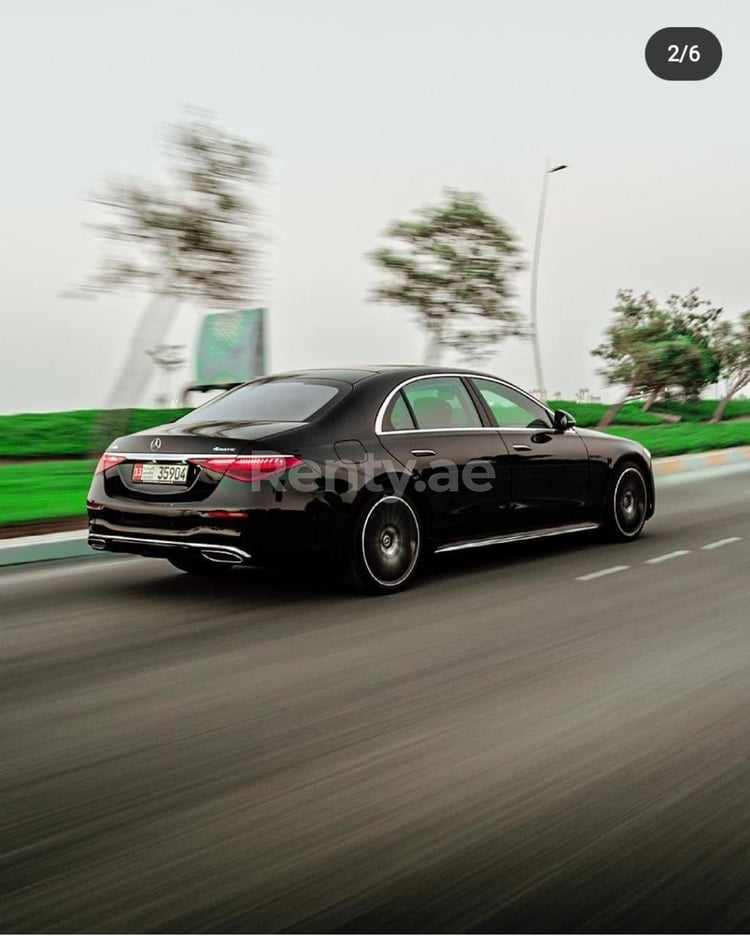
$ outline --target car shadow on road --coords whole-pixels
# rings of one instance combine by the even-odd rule
[[[354,599],[368,600],[341,582],[341,576],[331,567],[323,564],[227,569],[217,570],[217,575],[192,575],[183,573],[159,560],[154,560],[153,571],[163,572],[156,578],[151,570],[138,587],[139,594],[157,599],[210,601],[223,604],[252,601],[255,606],[259,603],[342,602]],[[475,585],[473,574],[497,571],[518,570],[527,565],[590,553],[604,556],[611,547],[600,540],[596,533],[583,533],[444,553],[426,558],[422,570],[410,588],[394,595],[374,596],[371,600],[395,600],[397,596],[427,589],[435,582],[449,580],[456,587]]]
[[[603,541],[598,532],[594,531],[533,539],[491,546],[440,553],[429,560],[430,571],[433,575],[443,577],[447,575],[459,576],[467,572],[485,571],[494,568],[515,568],[534,563],[588,554],[595,554],[602,557],[607,556],[610,550],[627,544]],[[647,539],[648,535],[645,531],[640,538]]]
[[[148,576],[138,585],[139,594],[154,597],[210,599],[215,602],[232,601],[247,601],[251,596],[256,603],[263,600],[293,602],[304,600],[345,598],[353,596],[338,581],[333,571],[320,566],[286,568],[279,566],[221,569],[215,574],[186,574],[159,560],[154,560]]]

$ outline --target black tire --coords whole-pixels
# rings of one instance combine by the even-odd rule
[[[345,562],[347,581],[360,591],[372,594],[392,593],[405,588],[412,580],[418,567],[422,549],[422,528],[417,511],[407,498],[390,493],[383,493],[368,498],[361,506],[354,525],[349,554]]]
[[[603,529],[605,535],[608,539],[616,541],[628,541],[636,539],[641,533],[646,520],[648,505],[648,488],[641,468],[633,462],[626,462],[617,468],[610,485],[606,501]]]
[[[202,556],[187,552],[169,556],[168,559],[171,565],[183,572],[195,575],[210,577],[222,576],[228,574],[235,566],[230,563],[217,563],[206,559]]]

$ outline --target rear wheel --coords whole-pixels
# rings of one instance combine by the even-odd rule
[[[393,494],[386,494],[369,498],[361,508],[355,524],[350,556],[347,561],[347,570],[349,581],[362,591],[370,593],[381,593],[393,592],[405,587],[412,579],[417,568],[421,552],[422,538],[421,526],[415,509],[407,499]]]
[[[627,463],[620,467],[614,477],[610,489],[605,510],[604,530],[609,539],[623,541],[631,540],[639,537],[645,523],[648,504],[648,489],[641,469],[633,463]]]

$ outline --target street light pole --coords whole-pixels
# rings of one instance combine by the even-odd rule
[[[536,390],[546,403],[546,390],[544,385],[539,337],[537,319],[537,291],[539,264],[548,181],[549,175],[567,168],[564,164],[549,168],[549,158],[545,166],[538,218],[532,268],[530,307],[530,329],[534,355]]]

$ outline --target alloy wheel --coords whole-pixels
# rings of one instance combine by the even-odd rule
[[[361,535],[362,557],[366,571],[374,583],[381,588],[396,588],[405,583],[414,570],[419,556],[420,544],[420,534],[419,523],[414,510],[408,502],[395,495],[388,495],[375,502],[370,508],[363,523]]]

